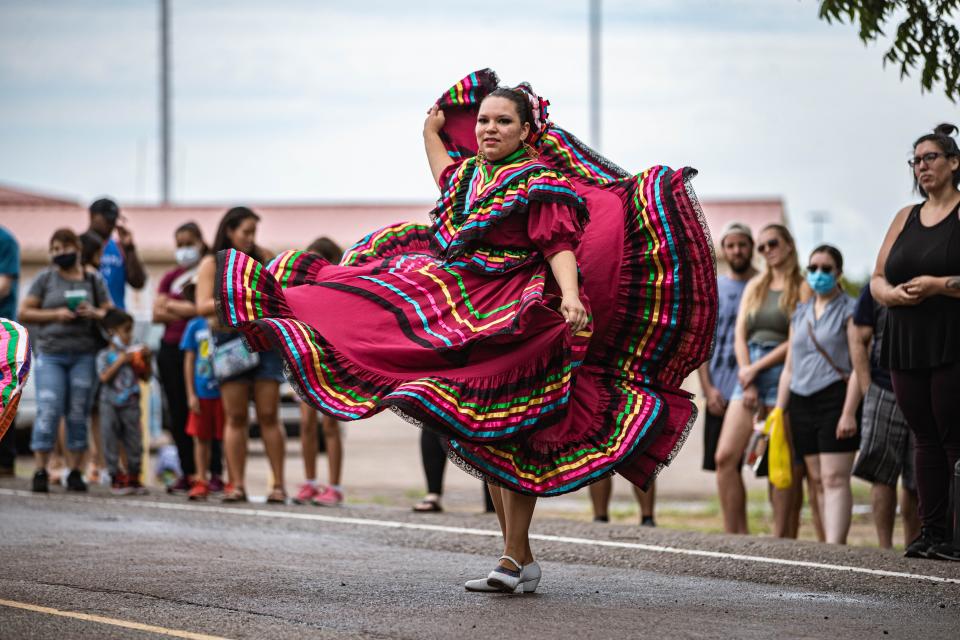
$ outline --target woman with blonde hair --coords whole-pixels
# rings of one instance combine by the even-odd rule
[[[716,454],[716,474],[725,532],[748,534],[746,511],[746,494],[741,472],[741,460],[751,434],[756,417],[762,417],[776,404],[779,379],[788,347],[787,340],[791,316],[801,299],[807,297],[802,285],[804,278],[799,265],[795,242],[789,230],[781,224],[769,224],[762,229],[758,237],[757,252],[765,259],[766,269],[748,283],[743,295],[735,329],[735,353],[738,365],[738,379],[722,426]],[[775,520],[775,535],[782,537],[795,537],[798,519],[790,516],[795,512],[797,483],[789,490],[772,489]]]

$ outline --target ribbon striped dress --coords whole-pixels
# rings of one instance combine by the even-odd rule
[[[689,181],[697,172],[657,166],[635,176],[626,173],[547,120],[545,100],[540,101],[542,127],[534,141],[540,158],[530,158],[522,150],[496,163],[477,161],[473,126],[480,100],[497,86],[496,74],[486,69],[464,78],[438,101],[447,118],[441,136],[454,163],[441,175],[441,196],[431,215],[432,225],[400,223],[372,232],[349,249],[338,266],[305,251],[284,251],[266,266],[235,250],[218,254],[217,307],[223,323],[241,330],[252,350],[275,350],[283,357],[287,378],[308,404],[341,420],[360,420],[387,408],[449,440],[449,456],[464,469],[488,481],[528,495],[551,496],[569,492],[617,472],[644,488],[676,453],[691,428],[696,411],[689,394],[679,388],[685,377],[709,357],[717,304],[714,260],[708,232]],[[581,299],[592,317],[587,328],[572,336],[559,311],[560,293],[545,259],[566,248],[575,252],[580,272]]]

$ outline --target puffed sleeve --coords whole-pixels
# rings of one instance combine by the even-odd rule
[[[455,174],[462,164],[462,161],[455,161],[447,166],[442,170],[438,180],[438,184],[443,191],[448,188]]]
[[[530,205],[528,219],[528,235],[531,241],[541,252],[545,257],[549,257],[561,251],[568,250],[574,250],[579,244],[583,232],[576,210],[572,207],[565,204],[533,201]]]

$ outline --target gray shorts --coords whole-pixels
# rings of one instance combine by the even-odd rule
[[[871,383],[863,403],[860,450],[853,471],[854,475],[867,481],[895,487],[900,476],[905,488],[911,491],[916,492],[916,485],[914,465],[914,438],[901,411],[897,405],[894,393]]]

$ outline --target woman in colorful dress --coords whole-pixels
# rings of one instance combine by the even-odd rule
[[[266,269],[242,252],[219,253],[216,297],[223,324],[239,327],[254,350],[277,349],[286,361],[288,378],[307,403],[341,420],[357,420],[387,408],[448,440],[450,459],[490,484],[505,543],[503,557],[487,578],[466,583],[469,590],[535,591],[541,577],[527,538],[536,498],[570,492],[617,472],[644,488],[679,449],[695,417],[695,407],[679,385],[708,356],[716,318],[715,268],[710,241],[689,182],[695,171],[656,167],[632,177],[547,120],[547,104],[526,85],[499,90],[496,74],[486,69],[469,75],[439,98],[423,125],[428,162],[442,193],[428,225],[401,223],[372,233],[346,252],[339,266],[304,252],[283,252]]]

